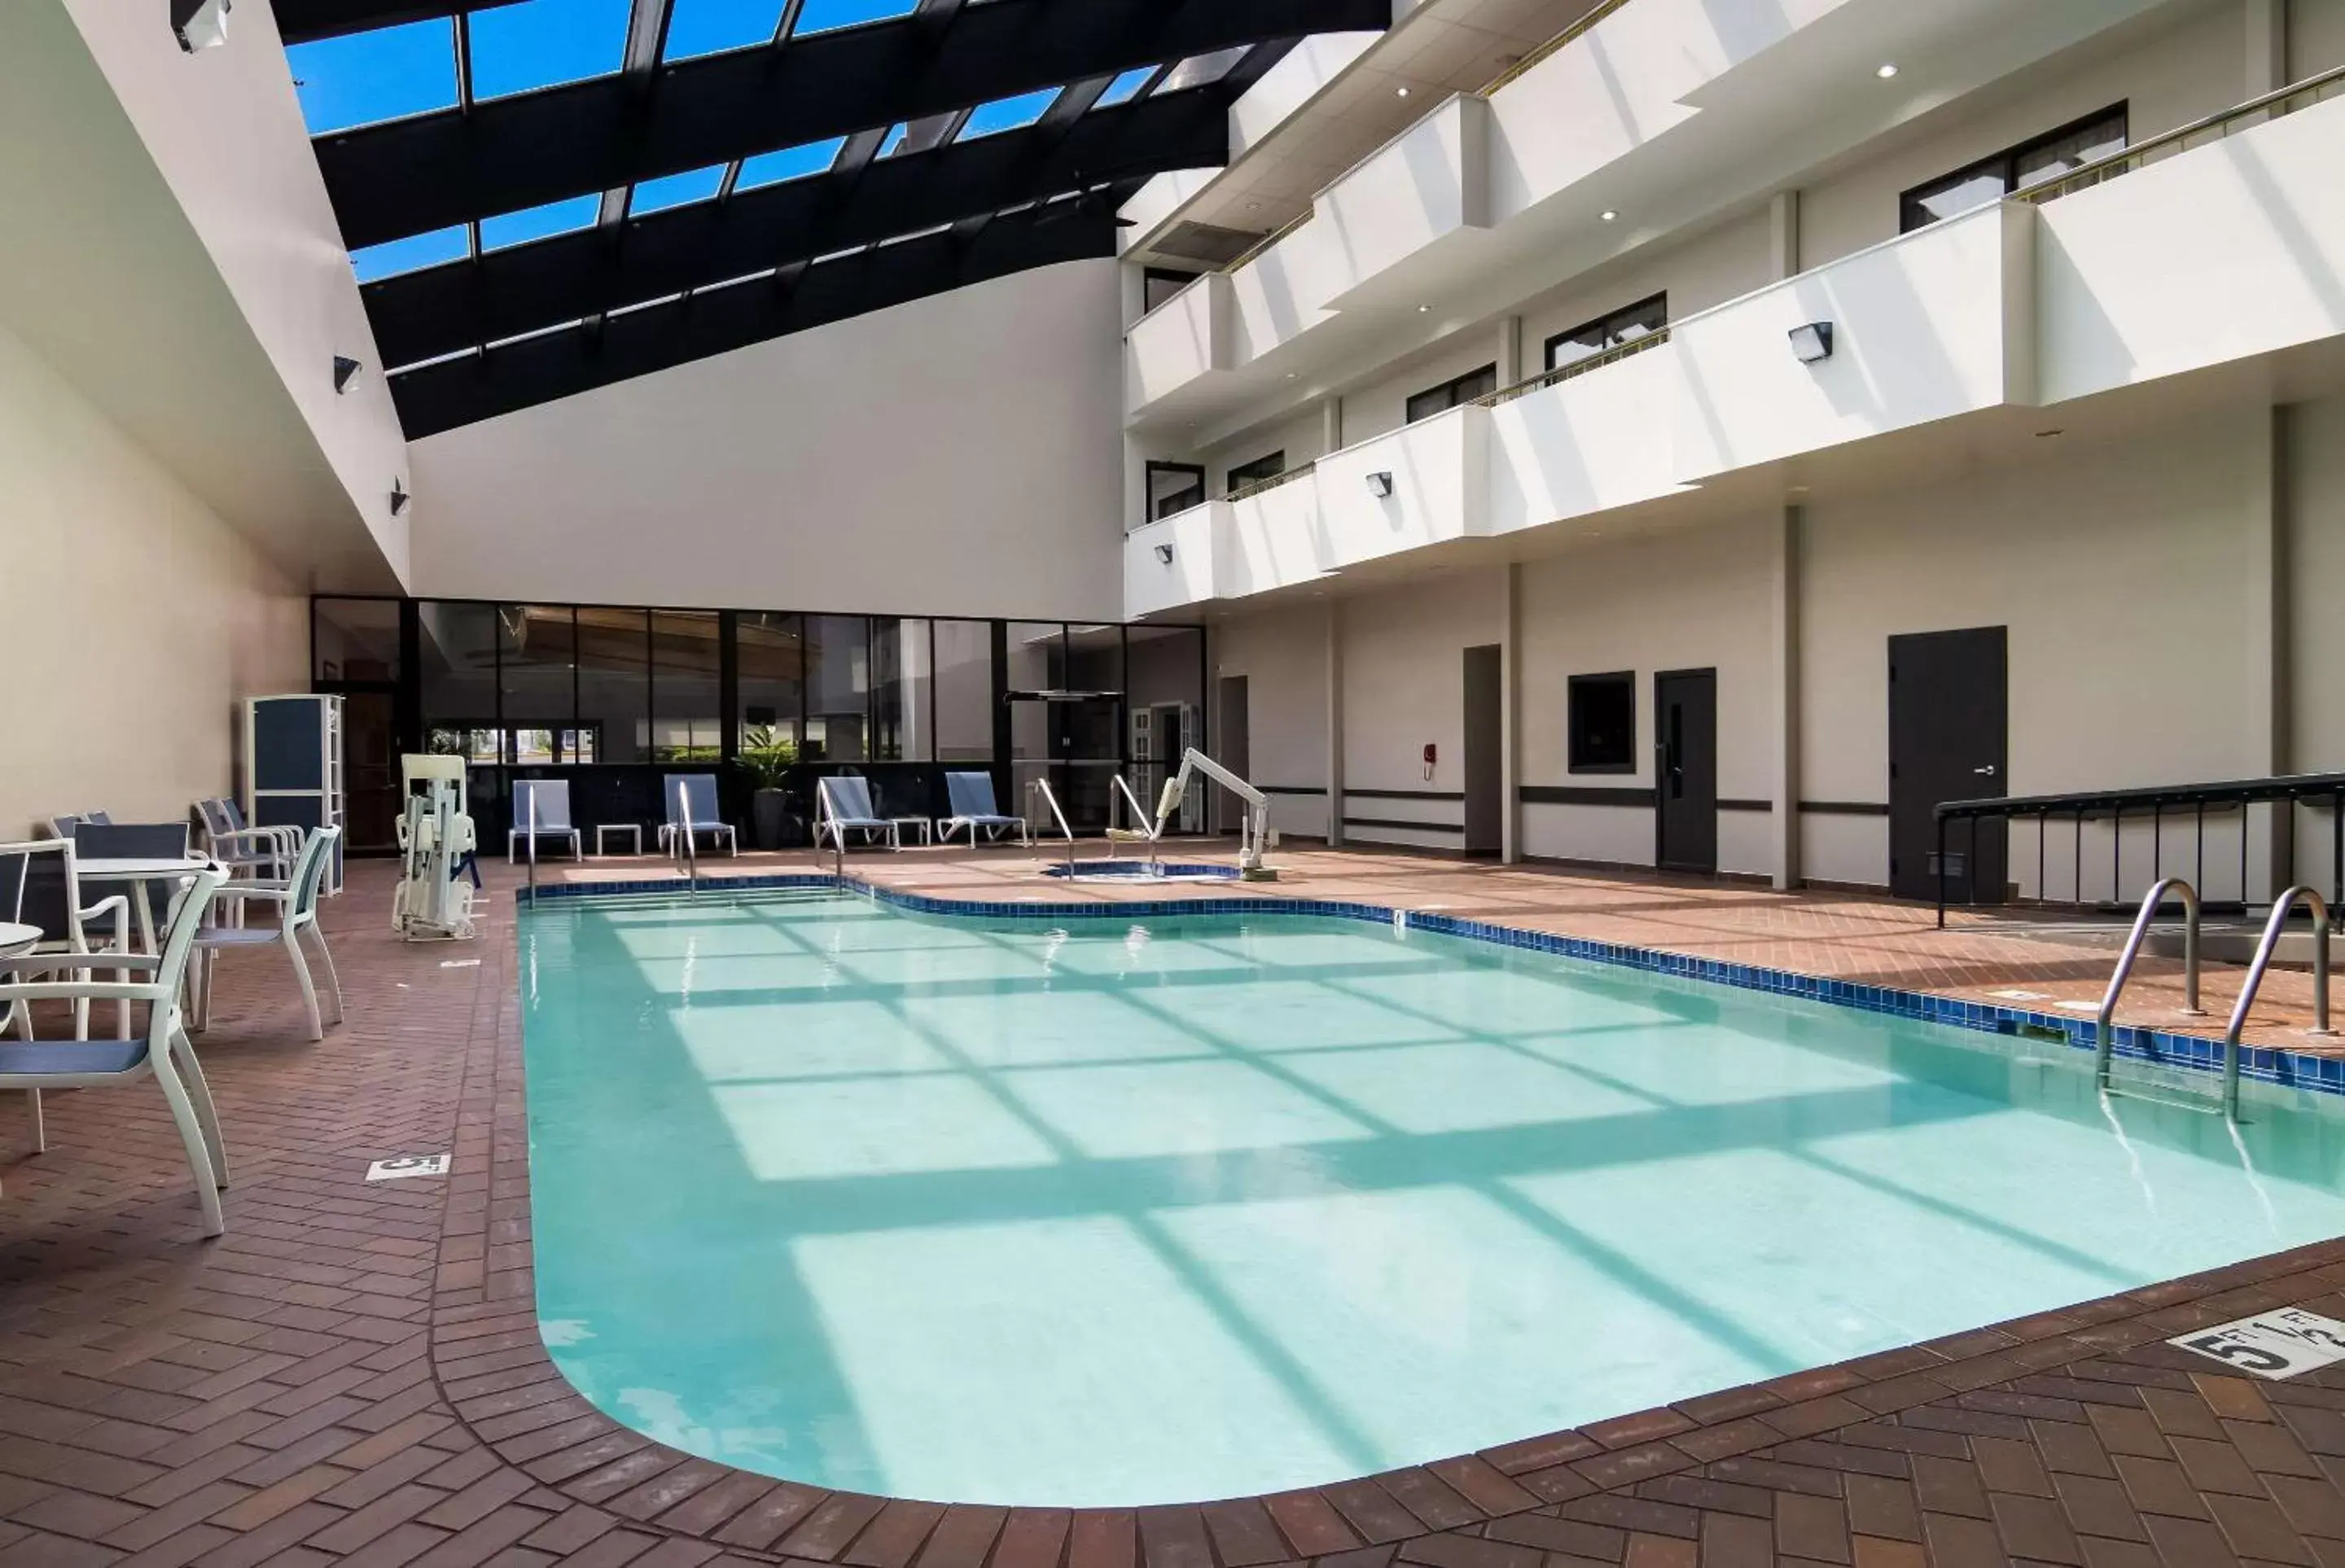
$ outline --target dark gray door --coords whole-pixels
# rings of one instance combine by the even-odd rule
[[[1658,673],[1654,680],[1657,768],[1657,862],[1662,869],[1708,874],[1717,869],[1717,711],[1714,669]]]
[[[1219,712],[1215,732],[1220,752],[1215,760],[1251,783],[1250,733],[1247,677],[1225,676],[1219,680]],[[1244,803],[1230,792],[1215,784],[1214,793],[1218,804],[1218,822],[1223,831],[1236,831],[1244,818]]]
[[[1498,855],[1503,848],[1503,735],[1501,687],[1501,647],[1486,644],[1464,650],[1464,709],[1462,765],[1464,783],[1464,848],[1468,855]]]
[[[1892,636],[1889,641],[1890,880],[1894,895],[1920,899],[1936,897],[1936,807],[1944,801],[2003,796],[2007,794],[2007,642],[2005,627]],[[2001,903],[2006,893],[2006,843],[2005,824],[1962,822],[1949,824],[1946,894],[1954,902]]]

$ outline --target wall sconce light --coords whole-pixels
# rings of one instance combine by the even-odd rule
[[[404,490],[402,481],[395,478],[390,500],[391,515],[397,517],[404,511],[411,498]]]
[[[226,42],[228,16],[231,7],[231,0],[171,0],[170,13],[173,30],[183,51],[191,54],[202,49],[220,46]]]
[[[1827,359],[1832,356],[1834,345],[1834,326],[1830,320],[1804,324],[1790,329],[1789,338],[1796,357],[1802,364],[1812,364]]]
[[[1375,471],[1366,475],[1366,484],[1371,495],[1378,499],[1389,498],[1394,492],[1393,474],[1389,471]]]
[[[1169,543],[1158,543],[1153,548],[1154,554],[1160,564],[1170,565],[1173,558],[1173,546]]]
[[[337,394],[346,393],[348,387],[363,369],[362,362],[346,356],[335,355],[333,360],[333,385]]]

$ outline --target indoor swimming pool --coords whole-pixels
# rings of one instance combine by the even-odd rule
[[[562,1371],[610,1414],[685,1452],[822,1486],[949,1502],[1122,1506],[1271,1492],[1431,1460],[2142,1285],[2345,1231],[2345,1135],[2335,1098],[2257,1088],[2248,1125],[2137,1099],[2099,1100],[2083,1051],[1357,921],[1304,915],[1026,919],[909,915],[861,897],[795,894],[683,902],[563,900],[524,914],[521,937],[537,1290],[544,1335]]]

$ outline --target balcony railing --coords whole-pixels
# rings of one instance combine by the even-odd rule
[[[1645,335],[1472,400],[1477,405],[1490,409],[1576,377],[1599,369],[1669,341],[1671,330],[1666,326]]]
[[[1597,5],[1557,35],[1522,57],[1480,89],[1478,96],[1487,98],[1527,73],[1628,4],[1630,0],[1601,0]]]
[[[1236,258],[1223,266],[1219,270],[1226,274],[1233,274],[1260,258],[1263,254],[1296,231],[1311,219],[1316,207],[1306,207],[1302,213],[1265,236]]]
[[[2151,137],[2015,192],[2012,198],[2039,205],[2099,184],[2172,155],[2223,139],[2235,133],[2345,93],[2345,66],[2299,81],[2264,96]]]
[[[1300,465],[1285,470],[1279,473],[1236,487],[1229,491],[1222,499],[1233,502],[1259,495],[1310,475],[1315,469],[1315,461],[1307,461]]]

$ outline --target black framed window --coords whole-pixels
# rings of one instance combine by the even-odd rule
[[[1636,681],[1634,671],[1569,676],[1568,686],[1568,770],[1575,774],[1630,774],[1635,772]]]
[[[1143,313],[1152,311],[1195,281],[1200,275],[1167,268],[1150,267],[1143,270]]]
[[[651,761],[663,764],[714,764],[723,756],[724,734],[721,682],[721,618],[716,612],[652,611]]]
[[[1408,398],[1406,409],[1406,422],[1415,423],[1473,400],[1497,389],[1497,366],[1492,362],[1439,385],[1416,393]]]
[[[1548,339],[1545,344],[1545,368],[1550,371],[1610,350],[1666,329],[1669,319],[1666,292],[1662,292]]]
[[[1146,466],[1148,521],[1162,520],[1205,502],[1206,474],[1203,465],[1151,460]]]
[[[1277,477],[1285,471],[1284,455],[1282,449],[1247,462],[1233,466],[1227,470],[1225,490],[1233,491],[1246,486]]]
[[[1910,232],[1974,208],[2123,149],[2128,141],[2128,106],[2123,102],[1903,192],[1900,200],[1900,232]]]

